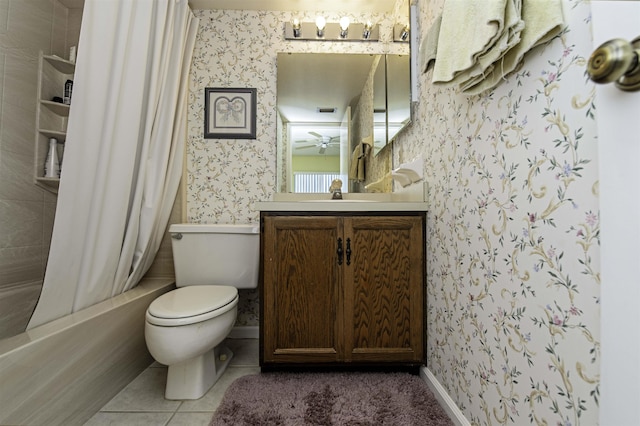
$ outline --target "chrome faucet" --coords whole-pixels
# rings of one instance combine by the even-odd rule
[[[339,179],[334,179],[331,184],[329,190],[332,194],[332,200],[343,200],[341,188],[342,186],[342,181]]]

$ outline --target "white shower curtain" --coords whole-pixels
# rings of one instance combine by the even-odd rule
[[[185,0],[85,0],[65,151],[52,240],[42,292],[28,328],[32,328],[119,294],[135,286],[150,266],[161,242],[181,177],[186,130],[188,75],[198,23]]]

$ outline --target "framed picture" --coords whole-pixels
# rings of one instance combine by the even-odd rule
[[[256,88],[205,88],[205,122],[204,137],[208,139],[216,138],[225,139],[256,139]]]

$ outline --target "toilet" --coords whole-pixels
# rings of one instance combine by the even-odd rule
[[[259,261],[259,225],[173,224],[168,228],[171,235],[177,288],[160,296],[149,305],[145,318],[145,340],[150,353],[156,361],[169,367],[164,398],[174,400],[199,399],[207,392],[224,372],[233,355],[222,343],[231,330],[237,318],[238,289],[256,288],[258,283]]]

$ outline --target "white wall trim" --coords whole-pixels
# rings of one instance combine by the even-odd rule
[[[259,326],[235,326],[231,331],[228,337],[238,339],[259,339]]]
[[[640,425],[640,331],[637,326],[640,322],[640,313],[636,306],[640,296],[638,277],[640,273],[640,256],[638,252],[638,240],[640,236],[640,171],[637,166],[640,158],[638,111],[640,107],[640,92],[624,92],[610,85],[595,85],[597,106],[596,116],[599,176],[600,236],[600,266],[601,282],[600,286],[600,373],[599,424],[603,426]],[[629,41],[638,36],[640,22],[640,1],[591,1],[592,28],[594,49],[608,40],[618,37]],[[593,415],[595,423],[597,413]]]
[[[466,418],[442,385],[439,382],[430,370],[425,366],[420,367],[420,376],[427,384],[434,394],[436,398],[447,414],[456,426],[470,426],[471,424]]]

